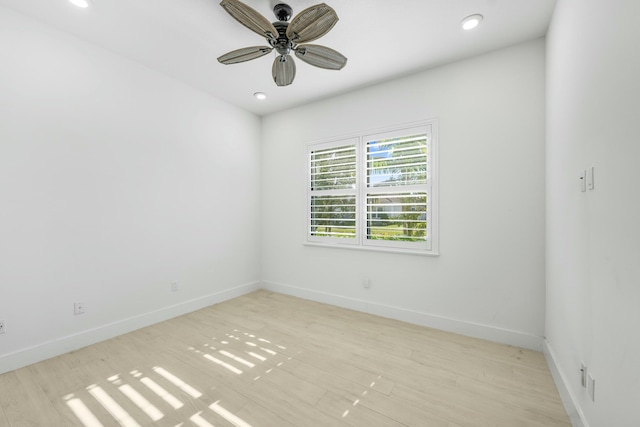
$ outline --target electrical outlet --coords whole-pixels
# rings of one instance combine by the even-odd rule
[[[74,305],[74,315],[80,315],[85,313],[85,304],[82,302],[75,302]]]
[[[5,332],[5,321],[0,319],[0,334],[4,334]]]
[[[366,277],[365,276],[362,280],[362,284],[363,288],[367,289],[370,288],[371,284],[370,279]]]
[[[178,282],[172,282],[171,285],[171,292],[175,292],[179,291],[180,287]]]

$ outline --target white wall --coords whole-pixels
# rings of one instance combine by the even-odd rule
[[[625,427],[640,425],[640,235],[640,145],[638,126],[640,115],[640,37],[636,22],[640,14],[640,2],[629,0],[559,0],[547,40],[547,107],[546,264],[547,278],[546,333],[551,362],[559,372],[559,384],[573,401],[585,424],[590,426]],[[596,381],[595,402],[591,402],[585,389],[580,388],[580,361],[585,362]],[[595,165],[595,190],[583,193],[579,189],[579,176],[584,169]]]
[[[159,74],[0,7],[0,257],[0,319],[5,320],[7,333],[0,335],[0,372],[228,298],[258,287],[260,275],[259,225],[260,191],[260,118],[218,101]],[[86,303],[86,315],[73,316],[73,301]],[[169,293],[171,281],[179,282],[180,292]]]
[[[265,117],[263,121],[263,202],[262,209],[264,286],[274,290],[494,340],[541,349],[544,321],[544,41],[536,40],[510,48],[438,68],[331,99]],[[305,246],[306,144],[327,138],[430,118],[439,118],[440,192],[440,257],[428,257]],[[362,289],[362,277],[371,277],[371,289]]]

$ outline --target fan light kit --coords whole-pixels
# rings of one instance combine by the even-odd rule
[[[268,54],[275,49],[277,54],[272,66],[272,76],[277,86],[286,86],[291,84],[295,78],[296,66],[290,54],[292,50],[297,58],[313,66],[331,70],[341,70],[346,64],[347,58],[337,51],[324,46],[312,44],[305,44],[323,36],[331,30],[338,20],[336,12],[330,7],[323,3],[305,9],[288,22],[292,14],[292,9],[289,5],[282,3],[276,4],[273,10],[278,20],[272,23],[255,10],[238,0],[223,0],[220,4],[231,16],[243,25],[266,39],[269,46],[256,46],[243,48],[229,52],[219,57],[218,61],[223,64],[234,64],[258,58]]]
[[[89,1],[90,0],[69,0],[72,4],[80,8],[88,8],[90,4]]]
[[[464,30],[470,30],[475,28],[482,22],[483,18],[483,16],[479,14],[475,14],[469,16],[465,18],[461,21],[461,25]]]

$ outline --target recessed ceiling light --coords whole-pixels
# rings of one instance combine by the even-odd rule
[[[483,20],[483,16],[479,14],[475,14],[469,16],[465,18],[461,21],[461,25],[464,30],[470,30],[477,27],[482,21]]]
[[[83,8],[87,8],[91,5],[90,4],[89,0],[69,0],[72,4],[78,7]]]
[[[254,97],[259,100],[263,100],[267,97],[265,93],[261,92],[256,92],[255,94],[254,92]]]

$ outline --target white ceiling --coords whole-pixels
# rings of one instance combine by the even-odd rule
[[[346,67],[339,71],[322,70],[296,60],[297,74],[292,86],[277,87],[270,76],[274,54],[236,65],[223,65],[217,62],[217,57],[229,51],[248,46],[267,45],[263,39],[238,23],[221,8],[218,0],[92,0],[92,8],[80,10],[65,0],[0,0],[0,4],[47,23],[174,78],[223,100],[259,115],[266,114],[454,61],[542,36],[546,33],[556,0],[325,0],[338,14],[340,21],[327,35],[312,43],[325,45],[339,51],[349,59]],[[276,20],[272,10],[275,0],[244,0],[248,4],[272,21]],[[476,13],[484,15],[484,22],[473,31],[463,31],[459,24],[464,17]],[[287,0],[293,9],[293,15],[320,0]],[[259,101],[252,96],[257,90],[268,94],[267,100]]]

